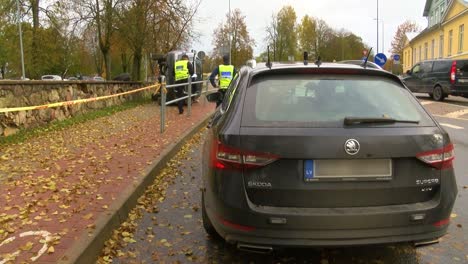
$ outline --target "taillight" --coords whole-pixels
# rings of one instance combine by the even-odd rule
[[[453,61],[450,72],[450,82],[451,84],[455,84],[456,80],[456,76],[457,66],[456,61]]]
[[[434,223],[432,225],[436,227],[442,227],[448,225],[450,222],[450,218],[446,218],[448,219],[444,219]]]
[[[417,158],[422,161],[437,169],[444,169],[451,168],[453,165],[453,161],[455,157],[454,154],[454,148],[453,144],[449,144],[442,148],[430,151],[424,152],[417,154]]]
[[[279,157],[275,155],[267,153],[263,153],[240,150],[229,146],[227,146],[218,141],[214,145],[212,149],[212,166],[218,169],[249,169],[261,167],[265,166],[277,160]]]

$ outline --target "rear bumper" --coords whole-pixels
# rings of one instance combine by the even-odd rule
[[[241,243],[268,246],[276,248],[291,247],[331,247],[354,246],[371,245],[388,244],[392,244],[408,242],[423,242],[437,239],[443,236],[446,232],[446,228],[433,232],[425,232],[417,234],[413,234],[410,227],[405,230],[398,229],[372,230],[336,230],[329,233],[337,233],[341,238],[322,238],[320,233],[314,232],[295,232],[287,231],[271,233],[272,236],[262,236],[243,234],[228,232],[224,237],[228,243],[236,244]],[[285,236],[290,234],[297,235],[295,238]],[[400,232],[403,234],[393,235],[389,233],[395,233]],[[361,235],[365,233],[371,236],[365,237]],[[384,232],[389,234],[383,237],[382,235]],[[343,238],[344,237],[351,237],[349,238]]]
[[[407,220],[412,212],[400,213],[397,215],[391,213],[380,215],[376,215],[372,213],[364,214],[360,216],[355,216],[345,215],[328,217],[320,216],[298,216],[294,217],[275,214],[271,215],[258,214],[256,217],[242,213],[236,214],[242,218],[250,219],[250,221],[241,221],[241,223],[236,223],[232,219],[227,221],[245,226],[253,229],[248,231],[237,228],[232,225],[226,225],[216,213],[208,209],[207,211],[213,225],[219,234],[229,243],[235,244],[239,243],[278,247],[327,247],[384,244],[408,242],[419,242],[433,240],[442,236],[446,233],[448,226],[436,227],[430,224],[426,224],[415,222],[405,226],[397,226],[402,214]],[[276,225],[264,226],[270,216],[278,217],[282,217],[293,222],[283,225]],[[368,228],[342,228],[349,222],[354,222],[359,221]],[[295,228],[294,222],[309,222],[311,228],[305,229]],[[326,218],[330,219],[325,230],[320,227],[320,221]],[[385,219],[392,221],[394,217],[396,226],[376,227],[389,223]],[[263,224],[259,228],[259,225],[247,225],[256,222],[260,219]],[[368,219],[375,219],[376,217],[382,219],[379,223]],[[330,222],[336,224],[335,228],[330,229]],[[312,229],[313,225],[319,225],[317,229]],[[417,211],[418,215],[425,212]]]
[[[432,200],[426,202],[400,205],[365,207],[331,208],[293,208],[258,206],[249,201],[246,191],[242,184],[231,181],[229,191],[219,193],[208,187],[205,192],[205,205],[208,216],[216,230],[227,242],[235,244],[239,243],[278,247],[296,247],[309,246],[313,247],[366,245],[411,242],[422,242],[437,239],[446,233],[448,225],[437,226],[433,224],[449,218],[457,195],[457,189],[453,170],[444,170],[439,192]],[[414,215],[424,215],[423,219],[414,220]]]
[[[468,81],[467,83],[459,84],[451,84],[449,87],[449,94],[456,96],[468,96]]]

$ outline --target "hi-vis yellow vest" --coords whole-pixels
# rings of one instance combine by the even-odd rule
[[[180,60],[175,63],[175,69],[174,67],[175,75],[175,81],[179,81],[181,80],[188,79],[189,77],[188,62],[190,61],[186,60]]]
[[[226,89],[229,87],[230,83],[233,78],[234,70],[234,66],[230,65],[220,65],[219,68],[219,79],[220,89]]]

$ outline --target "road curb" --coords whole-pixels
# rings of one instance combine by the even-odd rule
[[[105,242],[111,237],[113,230],[117,228],[126,220],[129,213],[137,204],[137,199],[143,194],[147,187],[151,185],[158,174],[166,165],[167,162],[174,157],[186,142],[189,139],[205,126],[212,114],[209,114],[195,125],[192,129],[184,133],[178,140],[167,147],[161,152],[160,157],[156,160],[145,170],[144,177],[140,178],[137,183],[134,183],[128,186],[111,205],[107,214],[100,216],[95,223],[96,227],[94,231],[90,236],[85,229],[81,236],[65,253],[58,262],[62,264],[75,263],[85,263],[83,264],[95,263],[101,252]]]

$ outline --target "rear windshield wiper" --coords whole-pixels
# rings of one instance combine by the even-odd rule
[[[366,124],[379,123],[410,123],[417,124],[421,121],[417,120],[400,120],[392,118],[386,117],[345,117],[344,121],[344,125]]]

